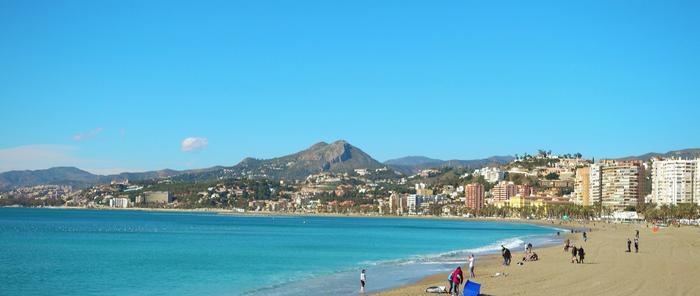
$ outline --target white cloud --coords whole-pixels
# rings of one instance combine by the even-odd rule
[[[194,151],[201,150],[207,147],[208,145],[208,140],[207,138],[199,137],[188,137],[184,139],[183,140],[181,144],[181,150],[184,152],[189,152]]]
[[[96,129],[83,133],[79,133],[74,135],[73,138],[74,141],[81,141],[90,139],[95,137],[100,134],[103,130],[103,128],[96,128]]]

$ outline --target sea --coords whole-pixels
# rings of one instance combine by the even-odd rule
[[[357,295],[359,291],[359,275],[362,268],[366,270],[368,292],[374,292],[414,282],[428,275],[449,271],[464,262],[469,253],[480,255],[498,252],[502,244],[516,252],[522,251],[528,242],[536,247],[559,243],[555,228],[524,224],[461,220],[408,218],[231,215],[211,213],[15,208],[0,208],[0,295],[264,295],[287,296],[316,294],[331,295]]]

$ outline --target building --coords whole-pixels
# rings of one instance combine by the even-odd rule
[[[429,196],[434,194],[433,190],[427,188],[426,184],[422,183],[417,183],[419,184],[415,184],[416,194],[422,196]]]
[[[519,194],[522,196],[528,196],[535,195],[536,191],[531,185],[525,184],[521,184],[523,185],[516,185],[516,190],[515,195]]]
[[[481,184],[475,183],[477,184],[471,184],[465,185],[465,195],[466,199],[465,201],[466,207],[479,211],[483,207],[484,203],[484,186]]]
[[[146,203],[170,203],[173,201],[173,197],[171,193],[167,191],[146,191],[145,193],[144,191],[143,202]]]
[[[644,203],[644,199],[642,195],[642,191],[644,179],[644,168],[641,161],[622,161],[606,160],[601,163],[600,176],[600,201],[603,207],[615,210],[623,210],[628,207],[635,206]]]
[[[516,195],[516,185],[512,182],[500,181],[497,185],[492,188],[491,193],[492,197],[494,201],[501,201],[508,200],[512,196]]]
[[[407,208],[407,199],[406,197],[396,193],[392,193],[389,198],[389,207],[390,211],[392,214],[401,215],[405,213]]]
[[[688,160],[675,159],[663,160],[653,160],[651,169],[652,185],[651,199],[650,201],[658,205],[676,205],[682,203],[693,203],[700,204],[700,159]]]
[[[591,204],[600,203],[602,198],[601,197],[601,189],[602,169],[602,165],[598,164],[591,164],[589,168],[589,201]]]
[[[591,206],[592,204],[590,197],[590,189],[591,171],[590,167],[583,167],[576,169],[575,181],[574,186],[574,200],[575,204],[580,205],[587,206]]]
[[[494,167],[487,167],[479,169],[478,169],[474,171],[474,174],[483,176],[486,181],[491,183],[495,183],[500,181],[504,179],[505,174],[504,173],[501,169]]]
[[[407,209],[409,214],[417,214],[416,210],[420,207],[422,199],[419,195],[415,194],[412,194],[407,196],[406,201],[407,199]]]
[[[122,197],[118,198],[113,198],[109,200],[109,205],[110,207],[119,208],[127,208],[129,204],[129,199]]]
[[[550,207],[560,205],[568,205],[573,204],[568,200],[561,197],[528,196],[514,195],[507,200],[499,201],[493,205],[498,208],[508,207],[513,209],[532,208],[539,208],[543,210],[544,214],[547,214]]]

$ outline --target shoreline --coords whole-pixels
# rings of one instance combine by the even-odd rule
[[[700,261],[700,255],[697,251],[700,246],[700,228],[693,226],[663,228],[655,231],[644,224],[622,224],[591,222],[589,223],[564,223],[562,228],[593,228],[588,234],[588,240],[584,241],[580,233],[568,233],[563,237],[571,240],[572,245],[583,246],[586,251],[585,264],[571,264],[571,252],[564,252],[561,245],[542,248],[534,247],[534,251],[539,255],[539,261],[525,262],[522,266],[514,264],[520,261],[522,250],[513,250],[513,263],[509,266],[502,266],[500,255],[477,256],[474,281],[481,284],[481,293],[487,295],[680,295],[700,295],[700,286],[694,284]],[[422,295],[436,295],[424,292],[427,286],[446,286],[446,273],[439,273],[422,279],[413,283],[371,294],[377,296]],[[637,229],[640,233],[640,252],[627,253],[625,241],[629,238],[633,239]],[[497,273],[506,273],[508,276],[493,276]]]

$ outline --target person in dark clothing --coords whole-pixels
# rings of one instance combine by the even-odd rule
[[[627,251],[625,252],[631,252],[631,241],[628,237],[627,244]]]
[[[638,246],[639,242],[637,238],[635,238],[634,241],[635,253],[638,253]]]
[[[505,248],[504,255],[505,261],[505,265],[510,265],[511,259],[511,253],[509,249],[507,248]]]
[[[572,246],[572,256],[571,263],[577,263],[578,261],[577,257],[578,253],[578,249],[574,246]]]
[[[579,261],[578,263],[584,263],[584,260],[585,252],[583,247],[581,247],[578,249]]]
[[[636,230],[635,238],[636,237],[638,240],[639,236],[639,230]]]
[[[584,231],[582,234],[584,241],[585,243],[587,240],[587,233]]]

